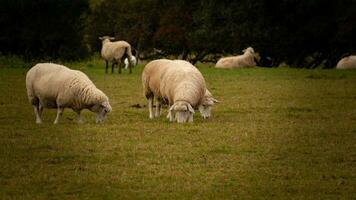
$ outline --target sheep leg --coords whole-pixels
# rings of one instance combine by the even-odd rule
[[[174,122],[174,116],[173,111],[169,111],[169,115],[168,113],[169,117],[169,121],[171,122]]]
[[[131,59],[128,59],[128,63],[129,71],[130,75],[132,72],[132,64]]]
[[[119,70],[118,73],[121,74],[122,62],[118,63]]]
[[[60,107],[58,107],[57,110],[57,114],[56,118],[54,122],[54,124],[58,124],[60,116],[61,116],[64,110],[64,108]]]
[[[40,103],[38,107],[39,109],[39,115],[41,119],[42,116],[43,108],[44,108]]]
[[[108,69],[109,65],[108,66],[108,61],[104,61],[106,62],[106,68],[105,73],[107,74],[108,73]]]
[[[76,111],[77,115],[77,120],[79,124],[83,124],[84,122],[81,117],[81,111]]]
[[[40,111],[39,106],[40,105],[34,105],[33,108],[34,106],[34,110],[36,117],[36,123],[38,124],[42,123],[41,115],[38,113],[40,113],[39,109]]]
[[[170,108],[171,108],[171,104],[168,104],[168,108],[169,110],[168,111],[167,118],[168,118],[170,122],[174,122],[174,114],[172,110]]]
[[[188,122],[192,123],[193,121],[193,114],[191,114],[188,119]]]
[[[168,113],[166,117],[168,119],[170,119],[171,111],[170,113],[169,109],[171,106],[168,102]]]
[[[159,117],[161,113],[161,104],[158,98],[155,98],[156,104],[156,108],[155,117]]]
[[[152,119],[154,118],[153,111],[153,100],[154,98],[153,97],[149,97],[148,100],[148,104],[149,114],[149,118]]]
[[[111,73],[114,73],[114,70],[115,62],[112,63],[112,68]]]

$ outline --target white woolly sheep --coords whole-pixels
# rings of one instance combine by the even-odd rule
[[[242,55],[227,57],[219,59],[217,63],[216,64],[216,68],[222,68],[229,69],[236,68],[251,67],[255,67],[256,65],[256,63],[254,59],[255,57],[255,53],[252,47],[248,47],[247,49],[243,50],[244,54]]]
[[[118,65],[119,69],[118,73],[121,73],[121,69],[125,58],[130,58],[128,59],[129,65],[129,72],[132,73],[132,69],[131,68],[132,64],[131,62],[132,58],[131,45],[125,41],[120,41],[112,42],[109,40],[113,40],[116,38],[107,36],[99,37],[99,39],[103,41],[102,42],[101,57],[105,60],[106,64],[106,72],[105,70],[106,74],[108,70],[108,66],[109,62],[112,62],[112,69],[111,71],[113,74],[114,70],[114,65],[116,64]]]
[[[41,115],[42,115],[43,108],[57,109],[57,115],[54,124],[57,124],[65,108],[70,108],[77,113],[77,118],[79,123],[83,123],[80,114],[81,110],[88,109],[96,114],[96,122],[101,123],[105,120],[106,116],[112,109],[109,103],[108,97],[94,85],[92,81],[82,72],[77,70],[73,70],[61,65],[50,63],[38,63],[28,71],[26,77],[26,84],[28,99],[33,106],[36,117],[36,123],[42,123]]]
[[[356,69],[356,55],[350,55],[352,56],[348,56],[341,59],[337,64],[336,69]]]
[[[136,66],[137,65],[137,61],[135,56],[132,55],[131,60],[132,67]],[[125,66],[125,68],[126,70],[129,66],[128,58],[125,58],[124,62]]]
[[[174,60],[160,59],[149,62],[145,67],[142,75],[142,79],[145,97],[148,99],[149,116],[151,119],[160,115],[160,101],[168,103],[169,107],[168,117],[170,121],[177,121],[178,123],[193,122],[193,118],[194,108],[197,108],[202,105],[206,91],[205,81],[201,73],[193,65],[186,61],[180,60]],[[156,112],[154,117],[153,113],[153,105],[154,99],[156,102]]]

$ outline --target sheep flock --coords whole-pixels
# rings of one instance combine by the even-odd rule
[[[193,115],[197,109],[204,120],[211,117],[212,107],[218,102],[207,88],[207,84],[201,72],[193,65],[187,61],[181,60],[158,59],[149,62],[145,65],[141,76],[144,96],[148,102],[148,118],[153,119],[161,116],[161,107],[167,106],[167,117],[170,122],[176,122],[180,123],[193,122]],[[34,110],[36,123],[42,123],[42,113],[44,108],[51,109],[57,109],[57,115],[53,124],[59,123],[60,118],[65,108],[71,108],[77,115],[78,123],[83,123],[80,112],[85,108],[96,114],[96,123],[103,123],[107,116],[112,110],[109,102],[109,98],[99,89],[94,84],[84,73],[78,70],[74,70],[62,65],[51,63],[39,63],[32,67],[26,74],[26,86],[28,99]],[[136,57],[132,55],[131,46],[128,42],[122,41],[113,41],[115,38],[107,36],[99,37],[102,42],[101,55],[106,64],[105,73],[108,73],[109,62],[112,64],[111,72],[113,73],[116,64],[119,68],[118,73],[121,73],[121,69],[125,64],[125,69],[129,68],[129,73],[132,73],[132,69],[137,63]],[[249,47],[244,50],[242,55],[223,57],[218,60],[215,66],[216,68],[225,69],[247,68],[256,67],[256,53],[252,47]],[[356,69],[356,56],[349,56],[341,59],[337,64],[336,69]]]

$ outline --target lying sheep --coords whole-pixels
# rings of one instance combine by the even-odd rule
[[[50,63],[40,63],[31,68],[27,73],[26,78],[26,82],[27,94],[30,102],[33,106],[36,117],[36,123],[42,123],[41,115],[42,115],[43,108],[53,108],[57,109],[57,115],[54,124],[57,124],[65,108],[70,108],[77,113],[77,118],[79,123],[83,123],[80,114],[81,110],[88,109],[96,114],[96,122],[101,123],[105,120],[106,116],[112,109],[109,103],[108,97],[100,90],[96,88],[92,81],[83,73],[77,70],[73,70],[61,65]]]
[[[350,55],[352,56],[348,56],[341,59],[337,64],[336,69],[356,69],[356,55]]]
[[[251,67],[255,67],[256,65],[256,63],[254,59],[255,57],[255,53],[252,47],[248,47],[247,49],[243,50],[244,54],[242,55],[227,57],[219,59],[217,63],[216,64],[216,68],[222,68],[229,69],[236,68]]]
[[[114,65],[118,63],[119,71],[117,72],[121,73],[121,69],[123,62],[125,58],[129,58],[128,60],[130,73],[132,73],[131,65],[132,66],[133,66],[131,62],[132,58],[132,55],[131,48],[130,44],[125,41],[120,41],[112,42],[109,40],[113,40],[116,38],[107,36],[99,37],[99,39],[103,41],[102,42],[101,57],[105,60],[106,64],[106,72],[105,70],[106,74],[108,70],[108,63],[112,61],[112,69],[111,71],[113,74],[114,70]]]
[[[174,60],[160,59],[149,62],[145,67],[142,75],[142,79],[145,97],[148,99],[149,116],[151,119],[160,115],[161,102],[166,103],[169,105],[168,117],[170,121],[176,121],[179,123],[188,122],[193,122],[194,107],[203,109],[203,103],[208,103],[208,98],[204,98],[207,90],[206,88],[205,81],[201,73],[192,65],[189,62],[181,60]],[[153,112],[153,104],[156,100],[156,111],[154,116]]]
[[[131,60],[132,67],[136,66],[137,65],[137,61],[135,56],[132,55]],[[125,66],[125,70],[126,69],[129,67],[129,63],[127,58],[125,58],[124,62]]]

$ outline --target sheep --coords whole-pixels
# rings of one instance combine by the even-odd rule
[[[65,108],[70,108],[77,113],[77,118],[79,123],[83,123],[80,114],[81,110],[88,109],[96,114],[96,123],[101,123],[105,120],[107,113],[111,112],[112,109],[109,103],[109,99],[101,90],[97,89],[93,83],[83,72],[76,70],[72,70],[64,66],[52,63],[39,63],[32,67],[26,74],[26,85],[28,98],[31,105],[33,105],[36,118],[36,123],[42,123],[41,115],[42,115],[43,108],[53,109],[57,109],[57,115],[54,124],[57,124]]]
[[[142,74],[142,81],[144,92],[144,96],[148,99],[149,117],[151,119],[160,115],[161,102],[168,104],[169,109],[167,117],[171,122],[176,121],[179,123],[189,122],[193,122],[194,109],[202,106],[204,100],[204,96],[206,92],[206,88],[205,81],[201,73],[193,65],[186,61],[180,60],[159,59],[150,62],[146,65]],[[156,101],[156,111],[154,116],[153,112],[153,102]]]
[[[131,46],[128,42],[124,41],[120,41],[112,42],[110,41],[115,39],[114,37],[104,36],[98,38],[103,41],[102,42],[101,57],[105,60],[106,64],[106,72],[105,70],[106,74],[108,70],[108,63],[112,61],[112,69],[111,71],[113,74],[114,70],[114,64],[118,64],[119,69],[118,73],[121,73],[121,69],[123,62],[124,58],[130,58],[128,59],[129,65],[129,73],[133,73],[131,68],[132,64],[131,62],[132,58]]]
[[[243,50],[244,54],[242,55],[227,57],[219,59],[215,67],[218,68],[222,68],[229,69],[236,68],[251,67],[255,67],[256,65],[256,63],[254,59],[255,57],[255,53],[252,47],[248,47],[247,49]]]
[[[137,65],[137,61],[135,56],[133,55],[132,54],[131,61],[132,67],[136,66]],[[125,70],[126,69],[129,67],[129,63],[127,58],[125,58],[124,62],[125,66]]]
[[[340,60],[337,64],[336,69],[356,69],[356,55],[351,55],[346,57],[345,57]]]

